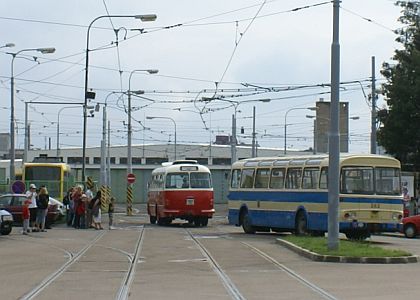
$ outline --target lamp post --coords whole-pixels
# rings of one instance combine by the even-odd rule
[[[11,109],[10,122],[10,183],[15,177],[15,130],[14,101],[14,61],[18,54],[24,52],[35,51],[39,52],[43,54],[49,54],[55,52],[55,48],[26,48],[28,49],[23,49],[15,53],[6,53],[12,55],[11,68],[11,106],[10,111]],[[7,44],[10,48],[14,44]]]
[[[59,133],[60,127],[60,115],[63,110],[68,109],[74,108],[78,108],[81,106],[66,106],[68,107],[63,107],[60,109],[59,110],[57,116],[57,126],[56,141],[57,145],[56,146],[56,154],[57,158],[60,157],[60,136],[59,138],[60,132]]]
[[[132,93],[135,94],[142,94],[145,92],[140,90],[138,91],[132,91],[131,88],[131,79],[133,74],[137,72],[146,72],[150,74],[157,74],[159,70],[153,69],[137,69],[130,72],[129,78],[128,93],[127,91],[128,97],[128,120],[127,124],[128,128],[127,147],[127,173],[132,173],[132,135],[131,114],[132,109],[131,102],[131,97]]]
[[[313,110],[311,111],[316,110],[316,107],[304,107],[300,108],[292,108],[286,111],[284,119],[284,155],[288,154],[287,153],[287,116],[289,112],[296,110],[306,110],[304,109]]]
[[[86,133],[87,127],[87,107],[88,99],[94,98],[94,94],[88,91],[88,78],[89,56],[89,44],[90,30],[93,24],[98,20],[102,18],[132,18],[139,19],[144,22],[153,21],[157,18],[155,14],[148,14],[144,15],[104,15],[96,17],[89,25],[87,31],[86,45],[85,62],[85,73],[84,94],[84,98],[83,121],[83,134],[82,157],[82,181],[85,182],[86,157],[86,141],[87,131]]]
[[[174,119],[169,117],[153,116],[147,116],[146,119],[167,119],[172,121],[174,125],[174,161],[176,161],[177,157],[177,134],[176,123]]]

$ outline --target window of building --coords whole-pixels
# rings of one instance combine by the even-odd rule
[[[230,165],[231,163],[231,159],[229,158],[213,158],[213,165]]]
[[[164,162],[167,162],[168,160],[167,158],[151,157],[147,158],[146,159],[146,164],[156,165],[160,165]]]
[[[127,164],[127,160],[128,162],[127,157],[120,157],[119,162],[119,164]]]
[[[83,157],[68,157],[67,159],[67,163],[72,164],[82,164],[83,162]],[[85,164],[88,164],[89,162],[89,158],[87,157],[85,157]]]
[[[101,157],[94,157],[93,162],[95,164],[101,164]]]
[[[132,164],[135,165],[141,165],[142,163],[142,158],[140,157],[132,157]]]

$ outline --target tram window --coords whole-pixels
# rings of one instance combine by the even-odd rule
[[[209,173],[193,172],[191,173],[190,174],[190,180],[191,188],[211,188],[211,177]]]
[[[305,168],[303,173],[302,186],[303,189],[316,189],[317,187],[319,173],[319,169],[317,168]]]
[[[302,169],[300,168],[288,168],[286,177],[285,188],[288,189],[299,189],[300,187],[300,183],[302,175]]]
[[[240,187],[243,188],[251,188],[253,187],[254,177],[254,169],[244,169],[242,170],[241,179],[241,183]]]
[[[375,190],[377,194],[384,195],[401,195],[400,173],[399,169],[395,168],[376,167],[375,170]]]
[[[166,178],[166,183],[165,187],[168,188],[174,188],[178,189],[183,188],[188,188],[189,186],[189,178],[188,173],[170,173],[172,174],[168,174]]]
[[[343,167],[341,173],[341,192],[348,194],[374,194],[373,185],[373,167]]]
[[[321,172],[319,186],[320,189],[328,189],[328,167],[323,167],[321,170]]]
[[[231,182],[231,188],[239,188],[239,185],[241,177],[241,170],[237,169],[235,169],[232,171]]]
[[[257,169],[255,181],[255,188],[268,188],[268,185],[270,173],[270,169]]]
[[[270,188],[275,189],[282,189],[284,186],[285,169],[281,168],[273,168],[271,172]]]

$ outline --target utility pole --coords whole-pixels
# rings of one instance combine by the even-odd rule
[[[252,156],[253,158],[256,157],[256,124],[256,108],[257,107],[253,106],[253,124],[252,141]]]
[[[236,109],[234,115],[232,115],[232,128],[231,145],[231,164],[232,164],[237,160],[236,155]]]
[[[338,217],[339,213],[339,185],[340,171],[339,167],[340,151],[340,146],[339,141],[340,137],[339,130],[339,118],[340,108],[339,104],[340,94],[340,55],[339,32],[339,22],[340,0],[333,0],[333,39],[331,47],[331,96],[330,119],[329,144],[329,161],[328,176],[329,180],[328,189],[328,250],[337,250],[339,247],[339,221]]]
[[[371,154],[376,154],[377,152],[376,130],[376,121],[377,117],[376,112],[376,89],[375,68],[375,56],[372,56],[372,85],[371,83],[372,88],[371,97],[372,97],[371,118]]]
[[[24,142],[24,152],[23,161],[24,163],[27,162],[28,158],[29,137],[28,122],[28,102],[25,102],[25,124],[24,135],[25,133]]]

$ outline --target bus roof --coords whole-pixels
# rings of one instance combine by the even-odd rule
[[[239,160],[232,165],[232,168],[264,166],[279,166],[327,166],[329,162],[329,158],[328,154],[323,154],[321,155],[314,155],[279,157],[261,157]],[[372,154],[349,154],[340,154],[340,165],[354,165],[352,166],[370,165],[400,168],[400,162],[395,158],[388,156]]]
[[[191,172],[189,171],[199,172],[203,172],[210,173],[210,172],[209,168],[203,165],[198,164],[195,160],[195,162],[190,162],[186,161],[182,162],[177,161],[173,163],[162,163],[162,166],[157,168],[152,171],[152,174],[161,173],[185,172]]]
[[[44,162],[46,163],[24,163],[24,168],[29,167],[47,167],[45,166],[54,167],[58,167],[66,169],[64,170],[69,170],[70,168],[70,166],[66,163],[50,163]]]

